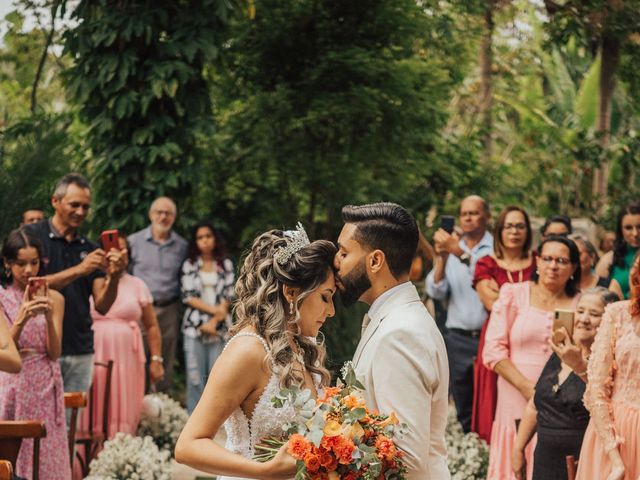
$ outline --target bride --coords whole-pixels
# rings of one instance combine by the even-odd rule
[[[308,389],[317,397],[318,390],[330,382],[330,374],[324,366],[325,348],[314,340],[326,319],[334,315],[333,296],[336,288],[332,266],[336,248],[331,242],[323,240],[311,242],[299,223],[296,231],[271,230],[257,237],[244,261],[236,286],[235,314],[237,323],[231,330],[232,337],[213,368],[202,396],[181,434],[176,446],[175,456],[177,461],[205,472],[227,476],[271,480],[294,478],[296,470],[296,460],[287,454],[285,445],[272,460],[262,463],[253,460],[256,445],[264,438],[282,434],[282,426],[293,418],[293,412],[286,408],[274,408],[270,401],[281,389],[295,385]],[[226,448],[212,441],[223,423],[227,434]]]

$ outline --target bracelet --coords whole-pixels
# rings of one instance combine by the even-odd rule
[[[163,357],[159,355],[152,355],[150,358],[150,359],[152,362],[154,361],[158,362],[163,363]]]

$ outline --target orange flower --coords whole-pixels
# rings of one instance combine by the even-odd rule
[[[380,427],[384,427],[393,424],[398,424],[399,422],[398,418],[397,417],[393,411],[388,417],[388,418],[378,423]]]
[[[334,446],[333,451],[336,455],[338,463],[345,465],[349,465],[352,459],[352,455],[356,447],[352,440],[341,436],[338,444]]]
[[[341,389],[338,387],[326,387],[323,392],[323,393],[322,397],[318,398],[317,402],[318,404],[323,403],[327,403],[328,401],[339,393]]]
[[[311,473],[317,473],[321,466],[319,456],[313,453],[308,453],[304,458],[304,462],[308,472]]]
[[[342,398],[342,402],[350,409],[353,409],[363,407],[365,407],[365,402],[363,398],[358,395],[352,393]]]
[[[395,457],[397,450],[392,440],[387,437],[381,434],[375,441],[375,446],[377,450],[377,454],[380,459],[384,459],[390,462]]]
[[[342,425],[338,422],[334,420],[329,420],[325,425],[323,429],[323,433],[327,436],[331,437],[335,436],[340,435],[342,429]]]
[[[350,471],[341,477],[344,480],[357,480],[359,477],[359,472]]]
[[[324,450],[331,451],[339,442],[339,437],[335,436],[335,437],[326,436],[325,434],[321,440],[321,445],[320,443],[321,448],[326,449]]]
[[[336,458],[329,452],[325,450],[321,454],[321,465],[328,471],[333,471],[338,467],[338,462]]]
[[[298,434],[293,434],[289,439],[288,444],[288,448],[287,450],[289,454],[298,460],[302,460],[308,454],[312,451],[312,445],[310,441],[302,435]]]

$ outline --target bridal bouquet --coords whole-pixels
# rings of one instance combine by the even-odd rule
[[[342,370],[344,382],[335,387],[326,388],[320,398],[313,400],[309,391],[296,388],[282,390],[273,400],[275,406],[293,405],[297,415],[296,421],[284,427],[288,440],[276,439],[267,439],[255,448],[261,452],[255,457],[262,462],[271,459],[283,444],[288,443],[288,451],[297,461],[296,480],[339,480],[373,479],[404,480],[406,469],[402,460],[403,452],[398,449],[392,440],[407,427],[400,424],[395,414],[386,415],[368,409],[363,398],[364,387],[356,378],[352,365],[348,362]]]

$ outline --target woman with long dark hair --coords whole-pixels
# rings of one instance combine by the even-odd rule
[[[3,286],[0,290],[0,322],[5,320],[22,359],[22,370],[15,374],[0,372],[0,420],[43,420],[48,434],[40,442],[39,478],[67,480],[71,478],[65,417],[63,384],[58,359],[61,353],[62,322],[64,311],[64,298],[60,293],[48,288],[44,291],[34,292],[29,288],[29,278],[37,275],[41,263],[42,249],[40,241],[23,228],[9,232],[2,249],[2,259],[5,271]],[[25,438],[20,449],[15,472],[21,477],[32,478],[33,453],[32,440]]]
[[[596,267],[596,274],[601,277],[615,279],[620,286],[625,299],[628,299],[630,294],[629,279],[630,270],[633,263],[634,258],[640,247],[640,203],[631,203],[621,210],[618,216],[616,226],[616,238],[614,244],[614,250],[603,255]]]
[[[234,295],[234,268],[230,259],[226,257],[221,236],[210,221],[201,221],[192,230],[189,247],[189,255],[182,266],[181,289],[183,303],[186,305],[182,326],[186,371],[187,397],[187,409],[191,413],[199,400],[210,371],[225,346],[228,329],[231,325],[230,305]]]
[[[541,243],[536,261],[536,270],[528,282],[504,284],[493,307],[491,320],[487,330],[483,358],[484,365],[498,374],[498,393],[496,411],[491,433],[491,448],[487,480],[500,480],[512,478],[511,454],[516,436],[516,424],[521,419],[528,401],[534,393],[534,386],[552,352],[549,343],[552,331],[554,309],[574,309],[578,297],[580,273],[579,252],[574,242],[563,236],[550,236]],[[527,463],[531,467],[535,441],[532,441],[525,452]],[[529,468],[527,478],[531,478],[531,468]]]

